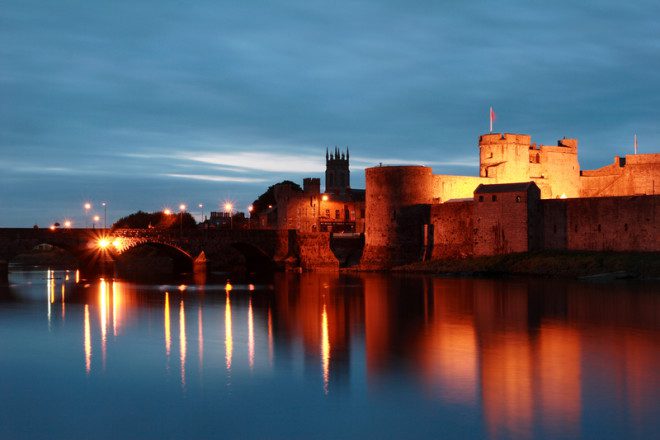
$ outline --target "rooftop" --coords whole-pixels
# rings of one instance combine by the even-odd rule
[[[533,186],[536,187],[536,184],[533,182],[522,182],[518,183],[496,184],[481,184],[475,189],[474,194],[504,193],[509,192],[523,192],[528,191],[529,188]]]

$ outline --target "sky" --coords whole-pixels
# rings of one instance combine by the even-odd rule
[[[88,225],[93,212],[102,215],[101,201],[107,202],[107,223],[137,210],[154,211],[185,203],[196,216],[218,209],[229,199],[241,212],[270,185],[286,179],[302,183],[302,177],[323,177],[326,147],[351,149],[351,187],[364,188],[364,168],[380,164],[427,164],[440,174],[478,175],[478,135],[488,132],[488,112],[491,105],[496,113],[494,132],[530,133],[533,142],[554,145],[562,136],[579,138],[579,160],[583,170],[611,164],[614,155],[632,154],[633,134],[638,134],[640,152],[658,152],[660,143],[660,2],[654,1],[416,1],[205,1],[59,1],[3,0],[0,7],[0,227],[44,226],[70,218],[76,227]],[[86,201],[94,205],[88,216],[82,207]]]

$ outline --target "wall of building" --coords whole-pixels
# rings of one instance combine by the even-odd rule
[[[431,258],[438,259],[452,257],[464,257],[469,255],[473,255],[474,251],[473,235],[474,203],[471,199],[470,201],[454,202],[431,205],[430,210],[431,214],[431,223],[433,231],[433,248]]]
[[[565,200],[566,206],[566,229],[567,233],[566,246],[568,250],[619,251],[660,251],[660,196],[628,196],[620,197],[586,198]]]
[[[433,198],[433,177],[431,168],[422,166],[380,166],[366,169],[366,198],[365,202],[366,214],[365,247],[361,264],[366,267],[387,267],[398,263],[419,260],[423,254],[424,225],[429,223],[429,208]]]
[[[580,182],[581,186],[580,197],[594,197],[636,195],[646,194],[651,195],[660,193],[660,154],[639,154],[637,155],[628,155],[623,158],[617,156],[612,164],[595,170],[586,170],[581,172]]]
[[[539,217],[534,211],[539,209],[538,201],[540,193],[538,188],[532,185],[529,191],[475,194],[474,202],[474,231],[473,235],[474,247],[474,255],[493,255],[527,251],[537,247],[536,237],[541,234],[534,230],[537,226]]]
[[[455,199],[472,198],[474,191],[479,184],[483,184],[492,183],[491,179],[479,177],[446,175],[433,175],[433,199],[434,203],[443,203],[449,200]]]

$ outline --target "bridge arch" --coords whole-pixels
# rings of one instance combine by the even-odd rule
[[[261,249],[253,244],[245,242],[234,242],[229,245],[243,255],[247,272],[252,273],[271,272],[277,269],[277,266],[273,258]]]
[[[128,244],[119,250],[113,253],[113,257],[116,269],[121,273],[141,273],[147,271],[155,274],[166,273],[177,273],[192,272],[193,268],[193,257],[187,252],[179,247],[172,244],[159,241],[145,240],[139,240]]]

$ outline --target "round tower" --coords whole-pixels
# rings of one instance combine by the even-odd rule
[[[480,159],[480,177],[494,178],[494,183],[499,183],[520,182],[529,180],[529,150],[531,146],[531,137],[525,134],[495,133],[481,135],[479,139]]]
[[[380,166],[366,169],[366,192],[365,207],[366,211],[365,228],[365,246],[361,263],[364,267],[384,268],[421,258],[423,249],[424,225],[429,222],[429,212],[433,197],[433,177],[431,168],[423,166]]]

